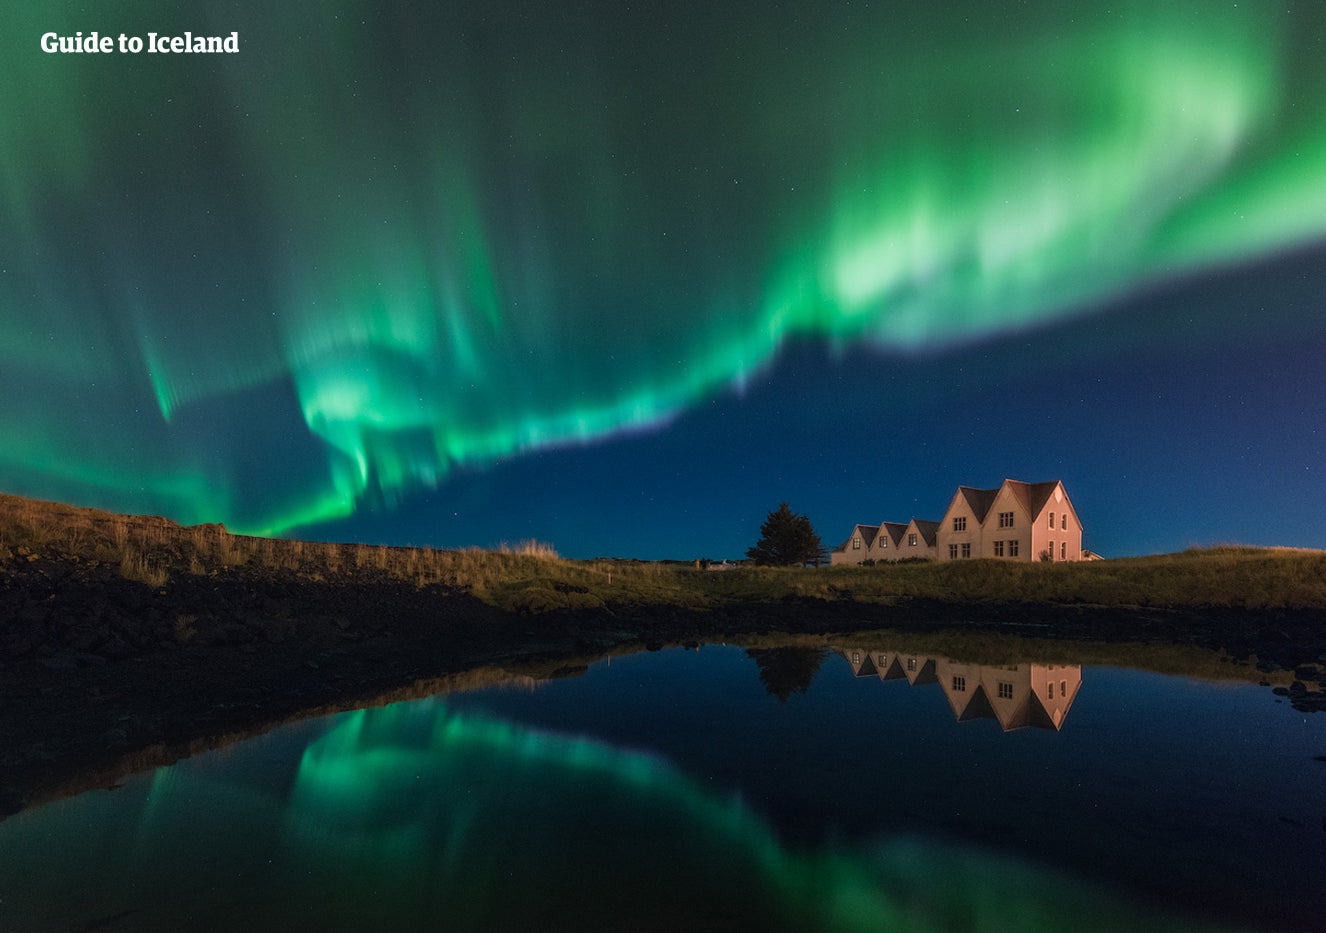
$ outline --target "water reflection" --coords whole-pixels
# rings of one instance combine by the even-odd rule
[[[904,681],[912,686],[939,684],[958,722],[985,719],[995,720],[1005,732],[1025,728],[1060,729],[1081,687],[1081,665],[1022,663],[1007,665],[974,664],[943,657],[926,656],[905,651],[871,650],[860,648],[839,649],[858,678],[876,677],[882,681]]]
[[[526,678],[487,672],[447,682],[448,695],[306,721],[126,782],[125,786],[28,811],[0,823],[0,930],[99,929],[817,929],[1175,929],[1174,921],[1067,878],[1092,878],[1180,910],[1240,918],[1258,928],[1321,916],[1321,784],[1312,755],[1326,749],[1319,724],[1288,721],[1252,687],[1235,688],[1093,665],[1085,697],[1078,665],[959,661],[966,643],[883,632],[833,637],[833,649],[773,642],[547,662]],[[983,640],[965,658],[1001,661],[1020,655],[1016,646]],[[993,719],[995,726],[960,728],[942,710],[941,693],[957,720]],[[1072,708],[1075,728],[1060,730]]]
[[[0,926],[7,930],[44,929],[589,929],[1032,929],[1070,925],[1075,929],[1168,928],[1090,887],[1028,864],[916,839],[882,839],[865,846],[792,849],[739,798],[720,795],[652,755],[455,711],[437,698],[338,715],[300,750],[292,779],[261,781],[262,771],[285,771],[287,767],[236,767],[236,761],[184,762],[116,794],[100,792],[24,813],[0,825]]]
[[[746,653],[758,666],[760,679],[768,693],[778,698],[780,702],[786,702],[793,693],[806,693],[828,653],[826,649],[794,647],[758,648],[747,649]]]

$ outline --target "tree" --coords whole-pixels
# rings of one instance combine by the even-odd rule
[[[747,649],[747,655],[755,661],[759,669],[759,676],[767,692],[784,702],[795,692],[806,693],[827,654],[827,650],[819,648],[781,647],[769,649]]]
[[[813,564],[817,566],[824,560],[825,550],[808,517],[793,513],[788,504],[784,501],[776,511],[770,513],[761,527],[761,537],[754,546],[747,551],[747,557],[758,565],[796,565]]]

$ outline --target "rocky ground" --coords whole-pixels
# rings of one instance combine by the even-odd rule
[[[653,647],[758,633],[850,632],[883,627],[906,631],[989,629],[1042,638],[1194,645],[1252,659],[1265,671],[1294,671],[1295,680],[1277,691],[1303,711],[1326,707],[1326,629],[1320,612],[1111,610],[1020,605],[955,606],[927,600],[886,607],[839,599],[796,598],[698,611],[658,607],[519,615],[499,610],[454,587],[415,585],[363,570],[316,580],[248,566],[172,576],[167,587],[125,579],[114,567],[94,561],[52,560],[20,553],[0,562],[0,816],[39,800],[110,782],[118,774],[170,761],[195,750],[298,717],[436,690],[476,669],[527,670],[542,677],[631,644]]]

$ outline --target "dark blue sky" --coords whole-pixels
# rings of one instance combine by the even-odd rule
[[[780,501],[808,515],[831,546],[857,522],[940,517],[956,486],[1062,479],[1094,550],[1116,556],[1224,542],[1326,547],[1318,501],[1326,241],[1326,7],[1269,1],[933,2],[722,4],[417,2],[216,0],[184,6],[139,0],[110,5],[8,4],[0,23],[0,490],[259,533],[468,547],[537,537],[569,556],[740,557]],[[233,54],[48,54],[40,37],[89,31],[237,36]]]
[[[941,517],[957,485],[995,486],[1004,479],[1063,480],[1085,526],[1086,546],[1110,557],[1225,543],[1326,547],[1319,493],[1326,467],[1326,335],[1320,327],[1326,302],[1326,246],[1152,288],[1071,322],[920,358],[804,342],[791,346],[742,394],[724,391],[658,431],[523,457],[455,477],[438,493],[414,497],[401,509],[316,529],[321,536],[383,541],[496,543],[531,538],[553,543],[567,557],[630,555],[648,558],[739,558],[754,541],[765,514],[784,500],[809,516],[826,544],[839,544],[854,523]]]

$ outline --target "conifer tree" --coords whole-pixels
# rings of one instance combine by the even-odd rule
[[[785,501],[778,509],[770,513],[761,527],[761,537],[754,546],[747,551],[747,557],[758,565],[796,565],[813,564],[817,567],[824,558],[824,548],[808,517],[793,512]]]

